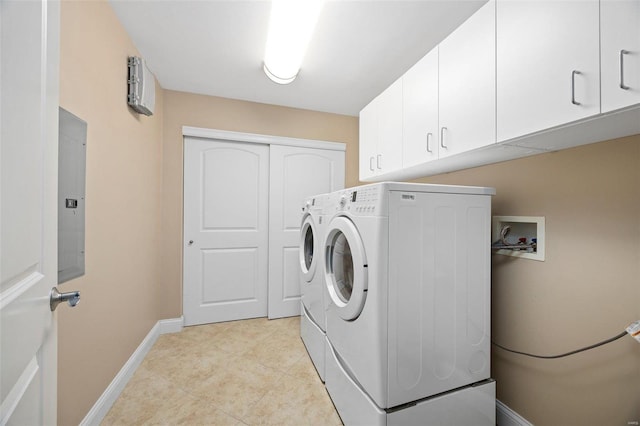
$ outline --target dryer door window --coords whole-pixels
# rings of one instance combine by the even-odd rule
[[[303,253],[305,270],[310,270],[313,260],[314,250],[314,240],[312,228],[308,225],[304,234]]]
[[[348,303],[351,298],[353,290],[353,282],[354,274],[352,253],[348,241],[343,233],[337,233],[334,242],[330,262],[333,266],[333,271],[335,288],[337,295],[343,303]]]
[[[303,221],[300,234],[299,251],[299,261],[301,273],[307,283],[308,282],[312,281],[317,263],[317,255],[316,244],[320,244],[316,237],[316,228],[313,220],[310,216],[306,216]]]
[[[366,258],[361,239],[354,224],[347,217],[335,217],[330,224],[325,244],[326,285],[329,295],[339,314],[343,319],[350,320],[357,318],[365,305],[368,279]]]

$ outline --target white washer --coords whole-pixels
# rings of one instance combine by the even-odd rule
[[[457,424],[495,424],[495,384],[490,378],[490,249],[491,197],[496,191],[492,188],[398,183],[380,183],[338,191],[328,195],[323,210],[327,218],[325,243],[325,283],[330,299],[327,311],[326,387],[345,424],[388,424],[422,418],[437,418],[447,414],[455,400]]]
[[[299,254],[301,293],[301,337],[320,378],[324,383],[325,367],[325,359],[326,325],[324,289],[324,266],[322,258],[323,227],[321,215],[322,211],[322,203],[326,195],[317,195],[306,200],[303,206],[302,221],[300,231]]]

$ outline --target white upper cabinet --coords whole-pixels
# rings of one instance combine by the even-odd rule
[[[438,115],[438,47],[436,47],[409,70],[405,74],[402,78],[403,121],[402,126],[403,132],[402,151],[402,167],[408,167],[430,161],[438,158],[439,137]]]
[[[402,80],[399,79],[383,92],[378,99],[378,123],[379,128],[378,153],[376,160],[376,167],[378,172],[382,173],[402,168]]]
[[[377,97],[360,112],[360,179],[363,180],[376,175],[400,169],[402,165],[402,81],[400,78]]]
[[[600,113],[599,44],[599,4],[598,0],[552,1],[532,0],[497,0],[497,138],[500,142],[591,116]]]
[[[448,156],[492,144],[496,142],[495,113],[496,109],[495,88],[496,81],[495,66],[495,27],[496,23],[495,2],[491,1],[480,9],[443,41],[439,44],[439,132],[440,140],[439,159]]]
[[[377,119],[377,106],[375,99],[361,110],[359,116],[359,177],[362,181],[375,175],[375,161],[377,153],[377,142],[378,138]]]
[[[409,179],[513,159],[636,134],[640,131],[640,0],[490,0],[360,113],[360,179],[365,181]]]
[[[640,0],[602,0],[600,6],[601,28],[601,90],[602,112],[608,112],[635,104],[640,103]]]

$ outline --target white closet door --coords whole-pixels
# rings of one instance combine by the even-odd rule
[[[183,277],[184,297],[183,301],[185,325],[190,325],[267,316],[268,255],[269,145],[191,138],[185,138],[184,201],[184,273]]]
[[[269,255],[270,259],[269,276],[269,304],[268,314],[269,318],[276,318],[300,315],[300,281],[298,255],[301,220],[301,209],[306,198],[315,195],[335,191],[344,187],[344,151],[336,151],[288,146],[271,145],[270,162]]]

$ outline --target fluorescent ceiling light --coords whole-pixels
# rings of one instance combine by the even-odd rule
[[[264,62],[264,71],[269,78],[278,84],[287,84],[293,81],[297,76],[309,42],[323,5],[323,0],[272,0],[272,6]]]

